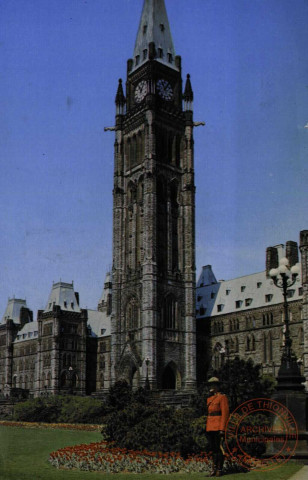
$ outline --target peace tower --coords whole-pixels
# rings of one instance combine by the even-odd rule
[[[117,380],[124,379],[134,386],[148,386],[152,389],[173,389],[184,391],[194,389],[196,382],[195,271],[195,187],[194,182],[192,89],[189,74],[182,92],[181,57],[176,56],[166,11],[164,0],[145,0],[132,59],[127,62],[126,94],[120,79],[116,96],[116,118],[114,156],[113,223],[113,285],[111,331],[111,379],[113,384]]]

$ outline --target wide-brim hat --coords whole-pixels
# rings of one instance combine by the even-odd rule
[[[212,377],[208,380],[208,384],[219,384],[220,382],[220,380],[216,377]]]

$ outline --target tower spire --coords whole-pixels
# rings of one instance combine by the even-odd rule
[[[177,70],[179,70],[175,63],[175,51],[164,0],[144,0],[143,8],[135,45],[133,71],[150,58],[149,55],[153,58],[153,47],[155,47],[154,56],[155,60]]]

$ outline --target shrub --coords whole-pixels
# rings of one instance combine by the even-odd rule
[[[131,388],[126,381],[117,381],[110,389],[107,398],[106,404],[111,411],[117,410],[121,410],[128,406],[132,402],[133,398],[133,394]]]
[[[151,451],[161,451],[166,452],[177,451],[184,455],[195,452],[199,450],[198,446],[194,440],[192,422],[192,411],[187,409],[180,410],[176,410],[166,407],[156,407],[133,403],[127,408],[113,414],[107,419],[105,433],[109,441],[114,441],[117,446],[134,450],[138,450],[147,449]]]
[[[88,397],[66,396],[52,396],[48,397],[40,397],[16,404],[14,410],[14,420],[36,422],[57,423],[94,423],[98,424],[102,423],[102,418],[105,412],[104,406],[101,401]]]

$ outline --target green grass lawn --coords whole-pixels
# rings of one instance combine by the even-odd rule
[[[152,480],[164,479],[163,475],[143,474],[108,474],[96,472],[84,472],[67,470],[58,470],[50,465],[48,461],[49,453],[65,446],[102,441],[102,436],[97,432],[71,431],[55,429],[40,429],[0,426],[0,480],[7,480],[100,480],[104,479],[113,480]],[[301,468],[301,465],[290,462],[284,466],[269,472],[251,472],[247,474],[235,474],[224,477],[232,480],[236,480],[248,475],[250,480],[285,480]],[[172,474],[167,477],[179,480],[190,479],[195,480],[204,480],[205,474]]]

